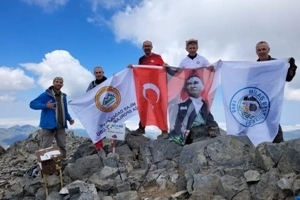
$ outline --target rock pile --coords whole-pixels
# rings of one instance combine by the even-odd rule
[[[125,142],[117,142],[116,152],[112,153],[111,141],[106,140],[105,148],[97,152],[89,139],[75,136],[73,132],[68,132],[67,140],[68,162],[63,171],[63,188],[61,188],[59,175],[55,174],[48,176],[48,183],[49,195],[46,197],[43,179],[39,175],[35,177],[28,176],[26,172],[36,163],[35,151],[39,149],[39,131],[32,134],[26,140],[15,143],[6,150],[0,147],[0,199],[29,200],[33,199],[44,200],[73,200],[77,199],[84,200],[192,200],[253,200],[269,200],[280,199],[293,200],[300,192],[300,139],[277,144],[263,143],[255,148],[246,136],[239,137],[227,135],[223,135],[213,138],[195,142],[189,145],[182,147],[165,139],[150,140],[143,136],[134,136],[128,131]]]

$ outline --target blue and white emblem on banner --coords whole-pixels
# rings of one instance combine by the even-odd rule
[[[246,127],[251,127],[264,122],[268,115],[270,110],[270,102],[268,96],[261,90],[257,88],[253,87],[247,87],[242,89],[235,93],[230,102],[230,111],[233,116],[237,122]]]

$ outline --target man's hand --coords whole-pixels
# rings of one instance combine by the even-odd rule
[[[54,103],[56,102],[52,103],[52,100],[51,100],[46,103],[46,107],[50,109],[55,109],[55,108],[56,103]]]
[[[72,119],[70,119],[69,122],[70,125],[73,125],[75,121]]]
[[[216,71],[215,70],[214,66],[212,65],[208,66],[205,68],[212,72]]]
[[[185,130],[184,135],[186,139],[189,135],[190,133],[190,130]]]
[[[134,65],[130,64],[126,67],[129,68],[133,68],[133,66]]]
[[[291,65],[295,65],[295,60],[292,56],[289,60],[289,62]]]

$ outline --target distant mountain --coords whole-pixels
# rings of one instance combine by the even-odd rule
[[[21,125],[17,125],[7,128],[0,128],[0,146],[4,147],[5,148],[9,147],[10,145],[18,141],[24,140],[25,139],[32,133],[36,132],[36,131],[41,128],[30,125],[25,125],[19,126]],[[300,130],[295,130],[291,131],[285,131],[284,134],[284,140],[289,140],[296,139],[300,138]],[[75,136],[85,137],[89,137],[85,129],[68,129],[74,131]],[[148,136],[152,139],[156,138],[156,134],[148,133]]]
[[[35,132],[41,128],[30,125],[25,125],[19,126],[21,125],[17,125],[7,128],[0,128],[0,146],[4,147],[5,148],[9,147],[12,144],[18,141],[20,141],[26,139],[27,139],[30,134]],[[83,129],[69,129],[75,132],[73,133],[77,136],[84,137],[88,137],[88,136],[87,132]]]
[[[30,125],[25,125],[19,126],[21,125],[17,125],[7,128],[0,128],[0,134],[3,135],[1,134],[8,135],[12,134],[14,135],[23,134],[27,135],[26,134],[34,132],[40,128]]]
[[[85,129],[69,129],[74,131],[74,135],[82,137],[89,137],[88,134]]]
[[[287,140],[285,141],[289,140],[296,139],[300,138],[300,131],[299,129],[297,130],[289,131],[285,131],[283,135],[284,135],[284,140]]]
[[[21,125],[17,125],[7,128],[0,128],[0,145],[5,148],[9,146],[15,142],[18,141],[26,139],[28,136],[30,134],[38,130],[40,128],[30,125],[25,125],[19,126]]]
[[[17,141],[21,141],[27,139],[28,137],[28,135],[18,134],[20,135],[13,136],[13,137],[2,140],[2,142],[9,146]]]

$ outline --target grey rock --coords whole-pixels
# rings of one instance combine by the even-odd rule
[[[65,173],[67,173],[72,180],[76,180],[78,179],[82,180],[86,179],[92,175],[94,173],[101,170],[103,166],[103,164],[101,160],[97,154],[93,154],[93,155],[86,156],[78,159],[76,161],[73,165],[68,165],[65,169]]]
[[[114,180],[110,179],[100,179],[98,175],[96,173],[94,174],[93,174],[89,180],[89,183],[91,183],[95,185],[96,187],[97,188],[102,191],[106,191],[110,190],[114,188],[116,184]]]
[[[278,163],[277,167],[280,171],[281,173],[285,174],[292,173],[294,172],[298,174],[300,171],[300,167],[299,169],[300,163],[300,141],[299,139],[297,140],[292,140],[288,142],[289,143],[284,146],[287,148],[284,148],[281,150],[282,154]]]
[[[176,192],[176,193],[171,195],[172,198],[178,200],[183,200],[188,198],[189,196],[189,194],[187,190],[183,190]]]
[[[118,167],[119,159],[119,155],[117,154],[111,153],[105,158],[103,158],[103,162],[104,166],[112,167],[116,168]]]
[[[26,175],[26,171],[36,164],[36,157],[33,151],[38,150],[40,138],[39,129],[25,140],[14,143],[0,155],[0,199],[12,199],[16,200],[35,199],[61,199],[65,200],[84,199],[91,199],[122,200],[126,199],[151,200],[179,200],[206,199],[223,200],[227,199],[238,200],[263,200],[280,199],[293,200],[295,195],[300,195],[300,178],[299,173],[300,159],[300,139],[284,142],[279,144],[263,143],[255,148],[246,136],[237,137],[224,134],[215,138],[210,138],[181,147],[175,143],[164,139],[150,140],[143,136],[134,136],[128,132],[125,141],[116,142],[116,153],[112,153],[111,141],[104,140],[104,148],[97,152],[94,151],[94,146],[89,139],[74,136],[73,132],[67,132],[67,158],[69,162],[62,173],[64,193],[58,194],[62,190],[58,173],[47,176],[47,181],[49,194],[46,198],[44,180],[41,176],[31,177]]]
[[[0,156],[4,154],[5,152],[4,146],[3,148],[0,144]]]
[[[52,191],[46,198],[46,200],[61,200],[64,198],[56,191]]]
[[[125,191],[127,192],[122,192],[117,194],[116,199],[117,200],[126,200],[124,199],[129,200],[139,200],[139,199],[138,195],[136,191]]]
[[[133,150],[134,149],[140,149],[141,145],[142,146],[149,141],[150,141],[150,139],[143,136],[144,135],[139,136],[135,136],[129,133],[130,134],[126,134],[126,143],[129,147],[129,148]]]
[[[130,191],[131,189],[130,183],[128,182],[123,182],[121,183],[116,185],[117,190],[120,194],[120,192]]]
[[[260,180],[260,175],[258,171],[254,170],[249,170],[245,172],[244,175],[244,176],[246,180],[246,182],[255,182]]]
[[[227,175],[224,176],[220,178],[221,181],[222,189],[221,188],[222,193],[217,193],[215,194],[221,195],[227,199],[240,199],[251,200],[251,195],[246,182],[245,179],[241,178],[237,178],[233,176]]]

